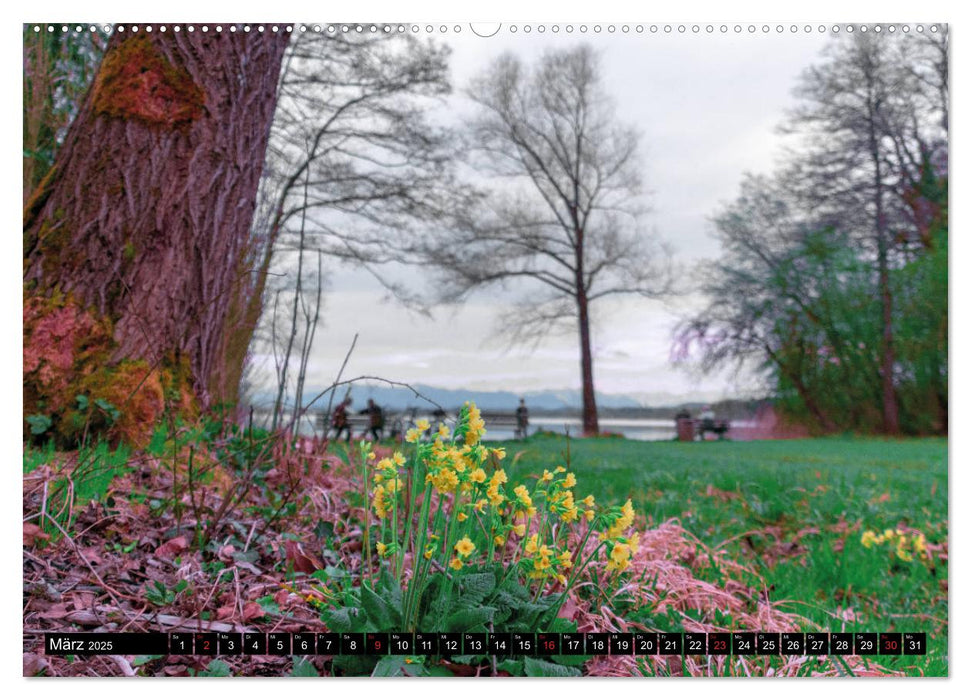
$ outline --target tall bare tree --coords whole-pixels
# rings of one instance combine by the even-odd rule
[[[468,147],[480,173],[494,176],[492,191],[479,205],[458,212],[455,230],[429,252],[445,279],[444,298],[461,299],[473,290],[504,281],[523,279],[535,284],[509,325],[515,341],[537,340],[545,334],[573,325],[578,333],[585,434],[600,432],[595,395],[591,326],[593,303],[608,296],[628,294],[656,299],[670,290],[668,258],[642,227],[641,182],[637,130],[616,121],[614,105],[602,87],[598,57],[588,45],[571,49],[549,52],[529,69],[512,55],[504,55],[470,85],[467,94],[479,106],[468,133]]]

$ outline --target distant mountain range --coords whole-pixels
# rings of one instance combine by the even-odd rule
[[[568,412],[579,411],[582,405],[582,395],[580,391],[571,389],[536,391],[517,393],[506,391],[491,391],[460,389],[448,389],[418,384],[413,387],[422,396],[416,397],[415,393],[406,388],[377,385],[359,384],[351,387],[352,409],[362,409],[370,398],[387,410],[400,411],[414,407],[420,410],[432,408],[436,403],[449,411],[454,411],[467,401],[473,401],[483,411],[513,411],[518,404],[520,398],[524,398],[531,411],[546,412]],[[650,406],[678,406],[688,403],[700,404],[706,401],[705,397],[689,399],[668,394],[652,395],[647,394],[635,395],[602,394],[598,392],[596,396],[598,408],[606,410],[627,410],[644,408]],[[265,407],[272,406],[275,397],[273,392],[258,392],[252,397],[254,405]],[[334,398],[334,403],[342,399],[347,391],[347,387],[340,387]],[[324,396],[314,407],[325,410],[329,397]],[[308,400],[319,393],[320,389],[304,391]]]

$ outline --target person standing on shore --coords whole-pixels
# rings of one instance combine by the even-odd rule
[[[335,437],[335,441],[340,439],[341,434],[346,430],[347,434],[347,442],[350,443],[352,436],[347,413],[347,409],[351,403],[351,399],[348,397],[338,405],[335,409],[332,421],[334,427],[336,431]]]
[[[376,404],[373,399],[369,398],[367,406],[360,413],[369,415],[369,429],[373,438],[374,442],[378,442],[381,438],[384,426],[384,416],[382,408]]]
[[[520,403],[516,410],[516,419],[517,423],[516,438],[526,438],[528,433],[529,415],[528,408],[526,407],[524,398],[520,398]]]

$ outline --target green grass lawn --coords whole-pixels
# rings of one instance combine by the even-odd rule
[[[757,570],[770,586],[772,601],[784,601],[785,610],[805,616],[822,629],[832,631],[925,631],[928,636],[928,657],[876,657],[886,667],[918,669],[929,675],[947,674],[947,564],[938,561],[933,569],[918,561],[902,562],[887,545],[866,549],[859,543],[862,530],[882,530],[903,525],[923,531],[929,543],[947,542],[947,441],[943,439],[888,440],[867,438],[833,438],[808,440],[694,443],[632,441],[611,439],[569,441],[569,467],[579,478],[578,497],[591,491],[599,502],[620,503],[630,497],[637,511],[654,523],[678,517],[684,527],[710,546],[720,546],[731,557]],[[507,444],[507,470],[512,480],[567,462],[567,443],[564,437],[543,435]],[[795,540],[802,549],[779,556],[779,546]]]

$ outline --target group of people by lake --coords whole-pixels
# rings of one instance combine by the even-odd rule
[[[346,439],[349,443],[352,438],[351,424],[349,410],[352,404],[352,399],[348,396],[335,407],[331,417],[331,426],[334,431],[334,440],[340,440],[342,435],[346,435]],[[370,434],[371,438],[376,442],[383,438],[385,426],[385,411],[370,397],[365,408],[357,413],[368,416],[368,427],[364,435]],[[519,404],[515,412],[516,427],[515,438],[524,438],[528,435],[529,419],[529,412],[524,398],[520,398]],[[392,424],[390,437],[393,439],[405,433],[401,417],[397,417]],[[446,418],[445,410],[436,408],[432,413],[432,418],[440,422]],[[412,410],[412,419],[416,418]]]
[[[365,407],[355,415],[368,416],[361,437],[367,437],[376,442],[388,437],[393,440],[403,437],[407,429],[415,424],[419,416],[417,409],[411,409],[409,413],[403,413],[387,415],[385,409],[369,398]],[[683,441],[704,440],[710,435],[720,439],[726,438],[730,428],[729,420],[718,418],[711,406],[705,405],[695,418],[685,407],[675,415],[675,434],[677,439]],[[519,403],[514,412],[493,414],[492,420],[496,420],[500,431],[507,430],[512,432],[514,439],[523,439],[529,435],[530,413],[524,398],[520,398]],[[352,439],[352,399],[348,396],[336,406],[330,416],[330,424],[326,431],[326,436],[332,435],[334,440],[346,439],[349,443]],[[437,408],[428,414],[432,427],[446,420],[447,414],[443,409]],[[358,427],[361,421],[353,421]],[[426,433],[431,434],[431,426]]]

